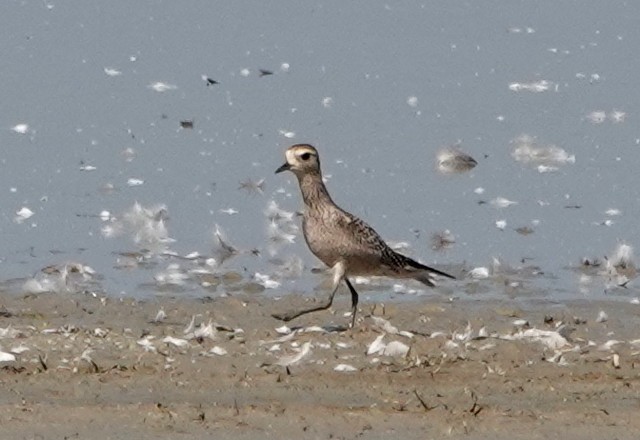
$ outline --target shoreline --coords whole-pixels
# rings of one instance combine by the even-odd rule
[[[636,415],[640,400],[640,341],[640,306],[613,301],[586,301],[528,309],[510,301],[460,302],[435,301],[361,304],[356,329],[342,332],[321,332],[321,328],[347,324],[348,299],[340,296],[330,311],[310,314],[288,324],[289,332],[270,313],[310,299],[292,294],[277,301],[257,295],[241,295],[204,301],[192,298],[159,297],[152,300],[116,299],[67,294],[19,295],[0,293],[0,351],[15,354],[15,362],[0,362],[0,384],[6,391],[0,399],[0,420],[6,438],[183,438],[204,437],[254,439],[267,437],[358,438],[420,438],[465,437],[574,439],[598,436],[632,438],[640,429]],[[383,350],[367,355],[379,337]],[[287,368],[282,365],[297,357],[302,357]],[[153,322],[161,309],[166,317]]]

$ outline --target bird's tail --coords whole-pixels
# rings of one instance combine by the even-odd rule
[[[432,275],[438,275],[452,279],[456,279],[455,277],[447,273],[438,270],[428,266],[422,264],[408,257],[404,257],[405,259],[405,267],[411,271],[416,273],[411,277],[417,280],[428,286],[433,287],[435,286]]]

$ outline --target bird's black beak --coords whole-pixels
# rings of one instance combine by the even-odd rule
[[[276,174],[285,171],[290,170],[291,166],[290,167],[289,163],[286,163],[281,166],[275,171]]]

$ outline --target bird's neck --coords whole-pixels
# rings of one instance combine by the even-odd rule
[[[306,173],[302,176],[298,176],[299,183],[304,203],[307,208],[314,209],[323,204],[334,204],[328,192],[319,172],[313,173]]]

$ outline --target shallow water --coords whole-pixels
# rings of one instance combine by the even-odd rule
[[[635,86],[640,32],[635,22],[640,5],[617,3],[496,2],[407,5],[280,2],[248,5],[143,1],[132,4],[12,2],[2,8],[0,32],[4,40],[0,163],[4,183],[0,191],[2,247],[0,277],[16,290],[45,266],[79,262],[96,270],[88,289],[137,296],[156,292],[168,265],[176,263],[186,282],[160,288],[171,293],[206,295],[226,291],[215,286],[201,287],[202,275],[187,270],[242,274],[241,289],[259,272],[277,279],[278,266],[271,263],[265,210],[272,199],[289,212],[301,207],[294,176],[272,174],[283,161],[283,150],[292,143],[311,142],[320,149],[329,189],[339,204],[368,221],[387,240],[409,242],[411,255],[429,264],[442,264],[458,272],[491,265],[494,256],[515,269],[484,280],[447,284],[440,293],[455,296],[540,296],[555,300],[575,298],[632,298],[639,295],[632,282],[619,289],[596,269],[589,283],[575,269],[584,257],[601,261],[621,243],[636,244],[639,208],[634,169],[640,158],[640,136],[635,128],[639,93]],[[146,208],[164,204],[169,249],[182,256],[196,251],[204,257],[196,261],[153,256],[129,265],[118,253],[140,250],[130,230],[112,238],[103,236],[102,227],[112,224],[97,217],[105,209],[119,220],[137,201]],[[550,173],[513,159],[516,139],[524,134],[533,137],[540,146],[555,145],[576,158]],[[276,258],[301,257],[306,268],[300,279],[295,276],[267,292],[310,291],[320,279],[307,271],[318,264],[298,237],[295,244],[278,247]],[[455,143],[479,163],[465,174],[443,175],[436,170],[436,152]],[[213,233],[216,223],[242,254],[217,266],[206,266],[205,257],[221,258]],[[456,243],[443,253],[431,249],[431,234],[450,229]],[[263,194],[239,188],[248,180],[264,180]],[[487,203],[500,197],[519,203],[503,208]],[[23,206],[34,212],[29,219],[15,219]],[[534,232],[525,236],[514,230],[525,226]],[[621,215],[605,215],[608,209],[620,209]],[[392,281],[378,295],[390,295]],[[193,128],[181,128],[182,121],[193,121]],[[203,75],[220,83],[208,86]]]

